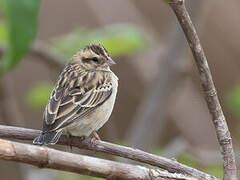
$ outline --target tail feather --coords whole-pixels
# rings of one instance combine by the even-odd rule
[[[58,141],[62,133],[62,131],[48,131],[50,132],[45,132],[40,134],[39,136],[34,139],[33,144],[36,145],[51,144],[56,144]]]

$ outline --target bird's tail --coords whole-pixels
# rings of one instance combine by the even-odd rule
[[[51,131],[47,132],[44,132],[39,135],[39,136],[34,139],[33,144],[36,145],[51,144],[56,144],[58,141],[62,133],[62,131]]]

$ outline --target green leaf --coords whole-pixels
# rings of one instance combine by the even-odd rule
[[[99,43],[103,45],[107,49],[113,58],[114,57],[124,55],[138,51],[146,47],[149,43],[149,39],[145,35],[138,27],[128,24],[115,24],[111,25],[103,27],[105,28],[97,29],[92,31],[87,29],[78,29],[74,31],[69,34],[52,40],[51,43],[53,46],[54,51],[59,51],[57,52],[63,54],[70,58],[74,54],[81,48],[91,43]]]
[[[27,95],[27,104],[31,107],[35,108],[36,109],[40,108],[44,108],[46,105],[50,96],[51,92],[53,88],[53,85],[47,82],[40,82],[36,84],[35,84]]]
[[[37,22],[38,17],[38,13],[40,2],[39,0],[7,0],[5,1],[6,5],[6,20],[8,31],[8,50],[4,59],[2,66],[3,70],[5,71],[9,70],[15,66],[27,52],[29,50],[30,46],[36,35],[36,33],[38,21]]]
[[[4,45],[5,47],[7,45],[8,39],[8,35],[6,25],[4,21],[0,21],[0,44]]]

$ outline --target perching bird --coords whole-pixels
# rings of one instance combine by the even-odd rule
[[[43,129],[41,135],[34,139],[33,144],[39,145],[48,144],[56,144],[64,130],[68,134],[73,136],[86,137],[93,134],[107,122],[112,112],[117,92],[118,82],[118,78],[110,69],[110,65],[115,64],[106,49],[102,45],[91,44],[82,49],[73,56],[69,63],[68,63],[59,77],[55,87],[52,92],[48,103],[46,106],[43,118]]]

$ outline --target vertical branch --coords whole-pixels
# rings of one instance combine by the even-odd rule
[[[237,173],[234,153],[232,145],[232,139],[220,104],[218,98],[216,89],[214,85],[211,73],[208,64],[207,59],[205,55],[199,39],[193,24],[186,9],[184,4],[184,0],[169,0],[169,4],[174,12],[185,34],[187,40],[190,47],[195,60],[195,62],[199,71],[200,79],[205,96],[206,101],[216,130],[218,141],[220,145],[224,163],[224,180],[237,180]]]

